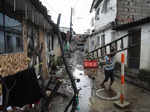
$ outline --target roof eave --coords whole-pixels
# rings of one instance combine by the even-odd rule
[[[92,10],[97,8],[98,6],[103,0],[96,0],[98,1],[94,0],[93,0],[92,5],[90,11],[91,14]]]
[[[148,23],[150,23],[150,17],[145,18],[141,19],[140,20],[128,23],[127,24],[117,25],[113,27],[113,30],[122,31],[120,30],[125,30],[129,28],[135,27]]]

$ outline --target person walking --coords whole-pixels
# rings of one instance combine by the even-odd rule
[[[114,72],[114,67],[113,56],[112,55],[109,55],[105,56],[105,63],[104,70],[105,78],[101,84],[101,87],[104,88],[105,88],[105,84],[110,78],[109,90],[113,90],[112,89],[111,87],[114,81],[114,75],[113,70]]]

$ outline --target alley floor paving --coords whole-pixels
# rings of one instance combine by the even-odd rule
[[[130,104],[129,106],[123,109],[119,108],[114,105],[114,101],[109,101],[101,99],[95,96],[93,96],[90,98],[91,104],[91,112],[150,112],[150,92],[146,91],[143,89],[137,87],[128,83],[126,83],[125,86],[125,100],[129,102]],[[103,74],[102,70],[99,70],[97,75],[96,78],[96,82],[95,80],[96,86],[96,88],[100,88],[100,83],[103,81],[104,77],[104,72]],[[112,87],[114,91],[119,92],[120,92],[121,84],[120,79],[116,78],[114,83]],[[108,87],[108,82],[106,85],[106,90]]]
[[[72,66],[72,72],[74,77],[80,79],[80,82],[76,84],[78,88],[81,88],[81,90],[79,94],[79,105],[80,109],[79,112],[150,112],[150,92],[146,91],[142,89],[132,85],[128,83],[125,84],[125,100],[129,102],[130,102],[130,106],[127,107],[123,109],[119,108],[114,105],[114,101],[118,101],[116,100],[110,101],[98,98],[94,93],[95,93],[95,89],[93,89],[93,86],[94,84],[96,89],[100,88],[100,84],[103,80],[104,79],[104,75],[103,70],[99,69],[98,68],[97,75],[95,75],[95,80],[93,84],[93,80],[87,76],[85,71],[86,71],[83,67],[83,53],[77,50],[76,52],[72,54],[71,58],[69,60],[69,64],[73,65]],[[51,109],[52,107],[54,110],[50,112],[63,112],[65,106],[69,100],[65,99],[57,98],[55,105],[55,109],[53,105],[51,105]],[[112,87],[112,88],[114,91],[119,93],[121,88],[120,79],[116,78],[115,77],[115,81]],[[61,103],[60,104],[63,105],[61,109],[59,104],[58,103],[59,99]],[[108,82],[106,85],[106,91],[108,87]]]
[[[125,83],[125,100],[129,102],[131,104],[127,107],[122,109],[114,105],[114,102],[120,100],[114,100],[110,101],[98,98],[95,94],[91,94],[93,93],[93,89],[92,88],[93,84],[92,79],[90,79],[85,73],[85,69],[83,73],[83,53],[78,51],[74,54],[73,58],[74,57],[72,62],[76,65],[74,73],[76,73],[77,74],[73,74],[79,78],[80,78],[81,82],[78,84],[77,85],[82,88],[82,89],[79,96],[80,104],[80,112],[150,112],[150,92],[140,88],[128,83]],[[95,77],[94,85],[95,85],[97,89],[100,88],[100,83],[103,81],[104,77],[104,73],[102,69],[98,69],[97,74]],[[120,93],[121,86],[121,82],[119,78],[115,78],[115,81],[112,87],[113,91],[117,92],[115,93]],[[108,89],[108,85],[109,83],[110,82],[106,83],[106,89]],[[93,72],[92,76],[94,74]]]
[[[90,78],[88,76],[84,75],[83,62],[83,53],[77,50],[75,53],[76,54],[73,54],[72,62],[74,66],[73,76],[78,79],[80,79],[80,81],[81,82],[77,83],[77,88],[80,89],[81,87],[81,90],[79,94],[79,105],[80,109],[79,112],[88,112],[90,111],[89,100],[91,96],[91,88],[92,86]]]

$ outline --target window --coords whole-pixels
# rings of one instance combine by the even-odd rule
[[[94,50],[94,40],[92,40],[91,43],[91,50]]]
[[[7,51],[6,49],[7,53],[18,52],[19,52],[23,50],[23,48],[22,39],[18,36],[20,35],[12,34],[6,34],[6,41],[7,45],[6,43],[7,47],[6,45],[7,49],[6,47]]]
[[[0,24],[2,27],[3,23],[3,15],[4,14],[0,13]]]
[[[112,6],[111,1],[111,0],[105,0],[103,3],[102,11],[100,12],[105,13],[106,13],[113,8],[112,7],[111,4]]]
[[[97,45],[96,43],[97,47],[100,43],[100,37],[98,35],[97,40]]]
[[[15,38],[11,35],[7,35],[6,37],[7,47],[7,51],[8,53],[15,52],[15,48],[16,42]]]
[[[5,15],[1,13],[0,14],[0,54],[5,53],[10,53],[23,51],[23,46],[22,31],[22,24],[18,21]],[[6,21],[4,22],[3,23],[3,18]]]
[[[5,15],[5,25],[8,29],[9,28],[16,30],[21,31],[21,25],[22,27],[21,23],[16,20],[9,17]]]
[[[16,51],[19,51],[17,52],[22,51],[23,51],[23,42],[22,38],[21,38],[18,36],[16,36]]]
[[[101,35],[101,46],[104,46],[105,44],[105,34]]]
[[[4,53],[4,32],[0,31],[0,54],[3,53]]]

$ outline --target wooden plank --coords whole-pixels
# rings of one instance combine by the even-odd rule
[[[98,50],[98,49],[102,49],[102,48],[107,46],[120,40],[124,38],[129,36],[129,34],[127,34],[123,36],[107,44],[94,50],[89,53],[91,53]]]

